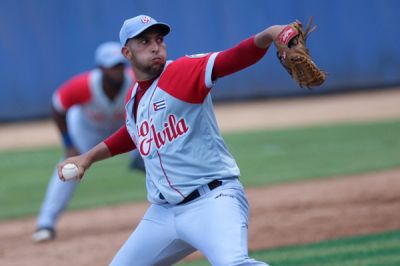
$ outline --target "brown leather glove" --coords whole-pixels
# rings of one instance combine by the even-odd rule
[[[301,22],[297,20],[287,26],[282,30],[274,41],[277,51],[277,55],[279,60],[294,80],[298,83],[300,87],[307,87],[309,88],[322,85],[326,78],[326,73],[320,70],[313,61],[306,46],[306,39],[311,32],[315,30],[316,26],[311,28],[312,20],[311,16],[305,31],[301,23]]]

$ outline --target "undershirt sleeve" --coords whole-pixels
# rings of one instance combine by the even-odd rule
[[[236,46],[218,53],[216,57],[213,69],[212,75],[212,79],[214,80],[236,72],[248,67],[254,64],[260,60],[267,52],[268,48],[263,49],[258,47],[254,44],[254,36],[253,36],[241,42]]]
[[[112,155],[113,156],[131,151],[135,149],[136,149],[136,147],[131,138],[129,134],[125,125],[118,130],[106,139],[104,142],[107,147]]]

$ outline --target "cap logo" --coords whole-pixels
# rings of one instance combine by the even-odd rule
[[[146,24],[151,22],[151,18],[147,16],[143,16],[141,19],[142,23]]]

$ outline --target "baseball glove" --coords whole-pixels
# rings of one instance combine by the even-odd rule
[[[294,80],[298,83],[300,87],[311,87],[320,86],[325,81],[326,73],[320,70],[313,61],[306,46],[306,40],[310,33],[315,30],[316,26],[311,28],[312,20],[311,16],[305,31],[301,23],[301,22],[297,20],[284,28],[277,37],[274,42],[277,49],[277,55],[280,62],[288,72]]]

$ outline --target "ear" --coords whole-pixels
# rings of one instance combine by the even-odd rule
[[[122,47],[121,51],[124,57],[129,60],[131,59],[132,55],[131,51],[125,46],[123,47]]]

